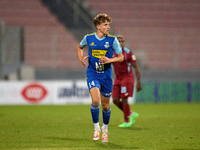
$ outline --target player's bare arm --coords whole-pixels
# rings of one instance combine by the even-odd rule
[[[99,60],[102,64],[113,63],[118,62],[122,62],[123,61],[123,57],[122,53],[118,53],[120,54],[117,54],[117,57],[111,58],[105,57],[107,56],[102,56]]]
[[[133,68],[134,67],[137,80],[136,89],[137,87],[137,92],[141,91],[142,89],[142,88],[140,80],[140,72],[139,68],[137,64],[137,62],[133,62],[135,63],[132,63]]]
[[[79,59],[81,63],[84,67],[87,67],[87,58],[90,56],[87,56],[83,57],[83,47],[80,46],[80,43],[77,47],[77,52]]]

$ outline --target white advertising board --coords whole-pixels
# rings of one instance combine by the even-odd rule
[[[56,82],[55,85],[54,97],[53,104],[91,104],[91,100],[90,95],[88,90],[87,85],[85,80],[75,80],[77,81],[60,82]]]
[[[0,104],[3,105],[7,105],[12,104],[10,105],[25,104],[50,104],[53,99],[51,92],[52,92],[51,85],[51,83],[39,82],[2,82],[1,80],[0,85]]]
[[[26,81],[0,81],[0,105],[39,105],[53,105],[72,104],[91,104],[91,98],[88,90],[87,85],[85,80],[73,80],[75,81],[68,80],[64,80],[62,81],[32,81],[34,82]],[[134,103],[134,98],[132,97],[133,98],[129,98],[129,103]],[[111,104],[112,102],[112,97],[111,99]]]
[[[78,81],[46,81],[30,82],[18,81],[14,82],[8,81],[1,81],[0,84],[0,105],[5,105],[36,104],[66,104],[73,103],[78,104],[87,103],[91,103],[91,101],[89,93],[87,88],[86,81],[82,80],[81,81],[77,80]]]

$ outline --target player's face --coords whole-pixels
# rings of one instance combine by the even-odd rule
[[[97,26],[97,28],[103,35],[107,35],[109,32],[110,26],[110,22],[109,22],[106,20],[105,22],[100,24],[100,25]]]
[[[122,48],[124,48],[124,39],[121,37],[119,37],[117,38]]]

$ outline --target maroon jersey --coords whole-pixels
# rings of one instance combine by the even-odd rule
[[[124,60],[122,62],[114,63],[113,64],[115,73],[117,77],[121,77],[125,75],[133,74],[132,69],[131,63],[135,62],[136,60],[136,58],[130,50],[126,48],[125,47],[123,51],[122,52],[122,53],[124,57]],[[116,55],[117,54],[113,53],[113,57],[116,57]]]
[[[116,77],[114,81],[112,96],[113,97],[131,97],[133,96],[134,82],[134,75],[132,71],[132,67],[131,63],[135,62],[136,60],[136,59],[132,52],[126,48],[125,47],[122,53],[124,57],[124,60],[122,62],[116,63],[112,63],[114,67],[114,72],[115,70]],[[115,53],[113,53],[113,57],[116,57]]]

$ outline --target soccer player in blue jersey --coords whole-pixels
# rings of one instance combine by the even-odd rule
[[[94,124],[93,140],[99,140],[100,136],[100,131],[103,133],[101,138],[102,142],[108,142],[108,126],[110,118],[111,111],[110,104],[110,99],[112,92],[112,85],[113,87],[112,78],[112,72],[111,63],[115,62],[119,62],[123,61],[122,49],[116,37],[109,34],[110,26],[111,21],[112,21],[111,17],[106,14],[99,14],[92,20],[97,30],[95,33],[85,35],[83,39],[77,47],[77,53],[80,61],[84,67],[87,67],[87,76],[86,76],[88,88],[92,99],[91,110],[92,119]],[[102,106],[103,126],[100,130],[99,119],[99,109],[100,101]],[[88,45],[88,56],[83,56],[83,48]],[[113,51],[116,53],[116,57],[112,59]]]

